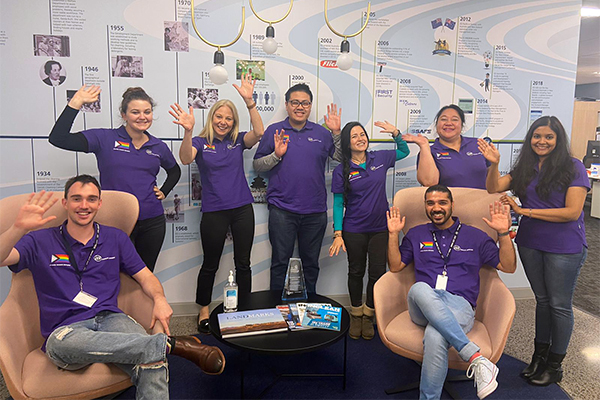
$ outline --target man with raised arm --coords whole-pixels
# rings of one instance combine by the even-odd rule
[[[499,246],[484,232],[474,227],[463,225],[457,217],[452,217],[453,199],[449,189],[442,185],[433,185],[425,191],[425,212],[431,223],[415,226],[409,230],[399,246],[399,235],[405,224],[405,216],[401,217],[398,208],[392,207],[387,213],[389,235],[388,254],[390,272],[398,272],[413,262],[416,282],[410,289],[408,295],[408,308],[411,319],[415,324],[425,327],[423,343],[424,349],[420,385],[420,399],[439,399],[447,373],[448,365],[448,347],[453,346],[463,360],[470,363],[466,376],[475,378],[478,398],[483,399],[497,388],[498,367],[481,355],[479,347],[466,336],[474,324],[476,302],[479,294],[479,270],[482,265],[488,265],[507,273],[513,273],[516,268],[516,257],[514,247],[508,234],[511,223],[509,208],[496,201],[490,205],[490,219],[482,218],[491,228],[498,232]]]
[[[223,354],[218,348],[205,345],[193,336],[169,336],[169,323],[172,313],[159,281],[144,264],[126,234],[121,230],[93,222],[102,204],[100,185],[93,176],[81,175],[67,180],[62,204],[67,212],[67,220],[59,227],[39,229],[56,216],[43,217],[57,200],[51,193],[32,193],[20,209],[13,225],[0,236],[0,266],[8,266],[14,273],[28,268],[32,274],[39,302],[41,334],[46,340],[42,348],[54,364],[64,370],[76,370],[93,363],[114,363],[129,374],[137,389],[136,399],[165,399],[169,398],[166,354],[174,354],[192,361],[208,374],[221,374],[226,363]],[[158,321],[167,333],[148,335],[143,327],[121,311],[117,305],[121,271],[131,275],[154,302],[151,327]]]

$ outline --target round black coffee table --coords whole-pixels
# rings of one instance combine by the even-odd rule
[[[251,354],[282,355],[291,355],[314,351],[331,345],[344,338],[344,348],[342,374],[282,374],[277,377],[310,376],[319,376],[342,377],[342,385],[345,390],[346,383],[346,368],[347,332],[349,328],[349,313],[341,304],[327,297],[315,294],[309,294],[308,300],[299,302],[316,303],[327,303],[333,306],[342,308],[342,314],[340,331],[335,331],[320,329],[313,329],[290,331],[250,336],[223,339],[220,332],[218,320],[218,314],[223,312],[223,304],[215,308],[210,315],[210,331],[215,338],[224,344],[247,354],[249,363]],[[281,291],[262,291],[240,296],[238,311],[243,311],[276,307],[278,305],[285,304],[281,299]],[[244,398],[244,365],[240,370],[241,383],[241,397]]]

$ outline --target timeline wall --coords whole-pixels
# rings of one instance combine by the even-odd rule
[[[289,16],[275,27],[278,50],[272,56],[262,51],[266,25],[253,15],[246,0],[195,0],[196,27],[209,42],[224,44],[233,40],[239,31],[245,5],[245,27],[239,41],[224,50],[229,82],[215,86],[208,78],[215,49],[202,42],[193,30],[190,0],[29,0],[1,0],[0,33],[0,197],[40,190],[61,190],[67,178],[79,173],[98,174],[94,156],[56,149],[46,141],[51,127],[73,93],[83,84],[101,85],[100,102],[85,109],[76,119],[73,131],[96,127],[118,127],[121,122],[117,109],[124,89],[141,85],[157,101],[151,133],[167,142],[177,157],[182,131],[167,112],[171,103],[193,105],[199,133],[209,108],[218,98],[231,98],[240,111],[242,129],[249,129],[249,116],[232,84],[241,72],[250,72],[257,78],[255,99],[265,124],[285,118],[284,91],[299,81],[309,84],[315,96],[311,120],[321,123],[328,104],[335,103],[342,108],[342,123],[359,119],[367,129],[373,149],[394,148],[390,138],[372,124],[378,120],[389,120],[403,132],[422,134],[435,140],[434,115],[441,106],[454,102],[462,107],[467,116],[464,135],[490,138],[499,144],[503,162],[500,170],[507,172],[531,121],[542,115],[555,114],[570,132],[579,34],[580,0],[432,1],[373,1],[367,15],[367,1],[329,0],[328,20],[337,31],[352,35],[370,18],[363,33],[350,39],[353,67],[345,72],[335,67],[341,40],[325,24],[323,0],[296,0]],[[168,224],[167,236],[155,271],[171,302],[193,302],[197,272],[203,258],[199,238],[201,192],[196,165],[182,166],[182,179],[164,203]],[[255,290],[268,288],[270,258],[265,197],[268,175],[256,173],[252,167],[253,149],[245,154],[245,169],[255,199],[256,231],[252,263]],[[346,294],[346,255],[330,258],[327,253],[332,233],[330,225],[323,243],[318,291],[324,294]],[[415,165],[418,149],[411,145],[411,154],[390,171],[387,185],[389,200],[401,188],[417,185]],[[285,15],[290,2],[282,0],[254,0],[253,5],[262,18],[273,21]],[[219,298],[229,269],[233,268],[231,241],[227,241],[213,296]],[[528,286],[521,268],[514,276],[502,275],[510,288]],[[53,86],[45,67],[50,60],[59,61],[58,86]],[[11,274],[4,268],[0,273],[0,301],[7,295]],[[328,186],[334,164],[332,160],[326,172]],[[175,193],[182,204],[176,209]],[[166,175],[158,176],[159,187]]]

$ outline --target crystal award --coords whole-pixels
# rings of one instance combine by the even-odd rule
[[[282,301],[286,302],[293,301],[307,300],[308,299],[304,275],[301,258],[290,258],[287,270],[285,282],[282,294]]]

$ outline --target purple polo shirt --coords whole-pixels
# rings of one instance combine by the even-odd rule
[[[463,224],[460,230],[452,251],[447,269],[448,282],[446,290],[452,294],[459,295],[466,299],[472,306],[476,306],[479,290],[479,270],[483,264],[496,268],[500,261],[498,248],[494,241],[484,232],[474,227]],[[414,261],[416,281],[426,283],[435,288],[437,276],[442,274],[444,263],[434,243],[432,232],[436,232],[437,238],[441,251],[446,255],[459,222],[458,218],[454,217],[454,224],[449,228],[441,231],[432,223],[424,224],[411,228],[402,241],[400,248],[402,263],[408,264]]]
[[[367,151],[366,170],[350,161],[349,181],[351,190],[347,193],[347,201],[343,223],[343,231],[355,233],[378,232],[387,230],[386,212],[388,208],[387,196],[385,187],[387,170],[395,165],[396,157],[396,150]],[[331,189],[332,193],[344,193],[344,187],[343,164],[339,164],[333,171]]]
[[[19,263],[9,267],[14,273],[28,268],[33,276],[40,309],[41,334],[45,339],[58,327],[92,318],[101,311],[123,312],[117,307],[117,298],[120,288],[120,270],[132,276],[146,267],[126,234],[122,231],[112,227],[100,225],[98,243],[97,247],[83,275],[83,291],[99,298],[90,308],[72,301],[80,290],[79,279],[69,261],[61,236],[59,227],[50,228],[31,232],[21,238],[15,246],[20,256]],[[64,236],[71,247],[79,269],[83,270],[95,241],[95,235],[85,245],[75,240],[67,233],[65,220],[63,224]]]
[[[240,132],[234,144],[229,135],[222,141],[215,137],[211,146],[207,139],[202,137],[192,137],[192,146],[197,149],[196,162],[200,172],[202,188],[202,212],[209,212],[232,209],[253,203],[253,198],[246,179],[243,164],[243,151],[247,149],[244,143],[245,132]]]
[[[583,210],[576,221],[564,222],[551,222],[522,216],[515,241],[518,245],[538,250],[552,253],[575,254],[583,251],[583,246],[587,247]],[[526,197],[521,200],[523,209],[536,209],[565,208],[566,192],[555,190],[551,192],[548,199],[544,200],[539,197],[535,190],[539,180],[539,168],[536,163],[534,177],[526,189]],[[585,187],[589,192],[590,184],[586,170],[582,162],[573,157],[575,175],[569,187]]]
[[[282,121],[271,125],[267,128],[254,157],[256,159],[271,154],[274,150],[274,135],[276,130],[285,129],[285,135],[289,135],[289,142],[287,150],[281,161],[271,169],[267,192],[267,202],[286,211],[301,214],[321,213],[327,210],[327,195],[324,174],[327,158],[334,155],[334,147],[330,132],[322,126],[308,121],[302,130],[297,131],[290,126],[289,117]]]
[[[88,143],[88,150],[96,155],[98,168],[100,175],[100,182],[103,189],[123,191],[134,195],[138,200],[140,209],[139,214],[139,220],[149,219],[163,214],[164,210],[161,201],[157,199],[153,188],[157,185],[156,178],[161,167],[165,169],[173,168],[177,162],[167,145],[162,141],[145,132],[149,139],[139,150],[135,148],[123,125],[116,129],[94,129],[83,131]]]
[[[445,146],[437,138],[431,146],[431,152],[435,162],[436,166],[439,171],[439,184],[451,187],[466,187],[471,188],[486,189],[486,183],[487,169],[490,164],[479,151],[476,138],[462,136],[461,144],[459,152]],[[419,161],[420,153],[417,157],[417,167]]]

